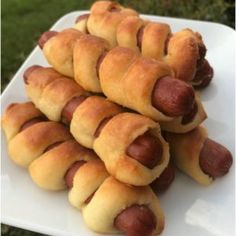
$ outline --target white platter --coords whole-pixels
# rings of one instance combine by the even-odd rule
[[[67,200],[67,192],[48,192],[38,188],[31,180],[26,170],[19,167],[12,163],[8,157],[5,138],[2,131],[1,162],[2,169],[1,174],[1,179],[2,189],[1,193],[2,215],[1,221],[7,224],[50,235],[61,236],[88,236],[101,235],[91,232],[84,224],[80,212],[73,208]],[[162,236],[167,236],[180,235],[185,236],[189,235],[194,236],[230,236],[235,235],[234,226],[235,220],[234,215],[235,181],[234,177],[235,165],[233,164],[229,174],[222,178],[217,180],[209,187],[200,186],[189,178],[178,171],[175,181],[169,190],[164,194],[160,195],[160,200],[166,216],[166,225]],[[208,129],[210,137],[226,146],[234,155],[234,122],[235,118],[234,91],[235,86],[234,82],[235,76],[235,31],[228,27],[221,24],[163,17],[143,15],[143,17],[156,21],[162,21],[170,24],[174,32],[187,27],[199,32],[203,35],[204,41],[208,49],[207,57],[214,69],[215,73],[214,79],[210,86],[202,92],[202,99],[208,115],[208,119],[204,123]],[[24,70],[33,64],[47,65],[39,48],[36,47],[18,71],[3,93],[1,98],[2,112],[10,102],[21,102],[27,100],[24,89],[22,77]],[[78,11],[67,14],[62,18],[51,28],[59,31],[65,28],[72,26],[76,17],[86,12]]]

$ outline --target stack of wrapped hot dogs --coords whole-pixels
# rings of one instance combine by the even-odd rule
[[[152,22],[140,18],[137,12],[110,1],[100,1],[94,3],[89,14],[78,17],[74,27],[60,32],[50,31],[43,33],[38,42],[48,62],[52,68],[35,65],[27,69],[24,74],[26,93],[32,102],[10,104],[4,113],[2,123],[8,142],[9,155],[15,163],[28,169],[33,181],[40,187],[47,190],[55,190],[69,189],[69,201],[75,207],[81,210],[85,222],[92,230],[102,233],[114,233],[121,232],[129,236],[146,236],[160,234],[164,228],[164,215],[156,193],[162,192],[168,188],[174,179],[175,175],[174,165],[201,184],[208,185],[216,178],[226,174],[232,164],[232,155],[225,147],[208,138],[207,131],[201,124],[207,117],[199,96],[192,86],[199,88],[208,85],[213,76],[213,70],[205,58],[206,48],[199,33],[186,29],[173,34],[167,24]]]

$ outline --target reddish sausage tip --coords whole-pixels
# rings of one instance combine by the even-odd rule
[[[203,172],[209,175],[214,178],[223,176],[224,175],[228,172],[231,166],[233,161],[231,153],[225,147],[218,143],[208,138],[207,138],[200,153],[199,159],[199,163],[201,168]]]
[[[180,116],[182,116],[189,113],[192,108],[194,101],[194,91],[192,87],[183,81],[173,78],[169,76],[167,76],[158,80],[155,84],[152,94],[152,105],[157,109],[166,115],[173,117]]]
[[[163,150],[161,141],[150,133],[148,132],[147,132],[142,135],[137,137],[128,147],[126,153],[132,158],[136,160],[145,166],[149,168],[153,168],[161,161]]]
[[[41,49],[43,49],[44,46],[47,41],[51,38],[58,34],[58,32],[54,31],[47,31],[43,33],[40,37],[38,41],[38,44]]]
[[[194,87],[199,89],[204,88],[210,83],[213,77],[214,73],[214,72],[213,68],[212,68],[207,60],[204,60],[202,64],[197,70],[196,74],[193,80],[193,82],[197,82],[201,81],[200,84],[194,85]]]
[[[78,16],[75,21],[75,23],[77,23],[82,20],[84,19],[88,19],[90,15],[91,14],[85,14]]]
[[[81,166],[87,162],[83,160],[79,160],[81,161],[77,161],[71,165],[69,169],[67,171],[64,177],[65,182],[67,187],[70,188],[74,187],[73,186],[73,180],[76,173]]]
[[[24,75],[23,73],[24,83],[27,84],[28,84],[28,79],[31,73],[35,70],[39,68],[41,68],[43,67],[38,65],[34,65],[25,70]]]
[[[168,165],[166,169],[162,172],[162,174],[151,183],[151,186],[154,191],[159,193],[162,192],[166,191],[174,180],[175,178],[175,170],[173,166],[172,165]]]
[[[195,117],[196,113],[197,115],[198,110],[198,106],[196,102],[195,102],[192,108],[189,113],[183,116],[181,123],[183,125],[185,125],[191,122],[192,122]]]
[[[206,50],[206,46],[202,43],[198,45],[199,53],[199,58],[197,62],[197,65],[198,67],[202,65],[201,64],[204,62],[205,58],[204,60],[206,54],[207,48]]]
[[[134,205],[130,207],[129,207],[124,210],[116,217],[114,221],[114,225],[121,231],[125,233],[125,235],[130,236],[149,236],[153,235],[154,232],[157,224],[155,215],[154,214],[148,207],[140,205]]]

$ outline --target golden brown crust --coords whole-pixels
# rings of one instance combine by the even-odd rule
[[[179,134],[167,133],[166,138],[170,146],[171,157],[174,162],[179,169],[191,177],[199,183],[204,185],[208,185],[214,180],[204,173],[201,169],[199,163],[199,158],[200,152],[207,137],[207,132],[205,128],[199,125],[198,127],[191,131],[185,134]]]
[[[107,54],[102,63],[99,71],[101,86],[104,93],[109,99],[119,104],[135,110],[144,115],[148,116],[157,121],[164,120],[171,120],[172,118],[167,116],[160,112],[152,106],[152,92],[156,81],[162,77],[173,74],[169,66],[163,63],[155,60],[142,57],[137,53],[130,49],[120,47],[116,47]]]
[[[186,133],[192,130],[201,124],[207,117],[207,115],[205,111],[199,95],[198,93],[195,93],[195,99],[197,106],[197,112],[192,121],[185,124],[182,124],[182,119],[183,119],[182,115],[181,117],[174,118],[173,120],[166,122],[160,122],[161,129],[169,132],[176,133]]]
[[[83,216],[86,223],[90,228],[97,232],[102,233],[116,233],[120,232],[114,227],[114,221],[117,215],[123,210],[130,206],[135,204],[148,206],[153,212],[156,217],[157,223],[155,234],[160,234],[164,227],[164,215],[160,205],[159,201],[155,195],[152,191],[149,186],[141,187],[135,187],[128,185],[122,183],[112,177],[108,177],[96,192],[93,197],[89,204],[85,206],[82,210]]]
[[[83,208],[87,204],[86,200],[99,189],[105,179],[109,177],[109,175],[103,163],[99,160],[92,160],[82,166],[79,170],[74,177],[73,186],[70,191],[69,194],[69,200],[71,204],[75,207],[79,209]]]
[[[31,163],[29,167],[29,171],[32,178],[35,183],[40,187],[49,190],[60,190],[66,188],[64,177],[66,173],[69,168],[74,162],[82,160],[89,161],[98,158],[93,151],[85,148],[79,144],[74,140],[69,140],[64,142],[52,149],[43,154],[38,158]]]
[[[84,35],[75,43],[74,52],[74,77],[77,83],[79,84],[86,90],[99,93],[100,92],[102,92],[100,85],[100,82],[97,73],[97,62],[99,58],[102,54],[105,51],[109,49],[109,47],[108,43],[104,40],[100,38],[94,36],[88,35]]]
[[[73,118],[71,122],[70,129],[72,134],[77,141],[86,147],[91,148],[93,148],[93,144],[95,139],[94,134],[100,123],[104,118],[111,117],[121,112],[122,112],[122,108],[114,103],[113,103],[102,97],[96,96],[92,96],[88,98],[76,109],[76,110],[73,115]]]
[[[50,121],[37,123],[18,133],[9,141],[9,154],[14,161],[18,164],[25,167],[29,167],[30,174],[34,182],[40,187],[49,190],[58,190],[66,188],[64,177],[71,165],[76,162],[83,160],[87,161],[76,173],[73,180],[73,186],[69,194],[69,200],[73,206],[81,209],[86,223],[93,230],[106,233],[115,232],[119,232],[114,226],[114,221],[118,214],[131,205],[144,205],[150,209],[155,215],[157,224],[156,229],[156,233],[160,233],[164,227],[164,216],[158,199],[149,187],[136,187],[124,184],[109,176],[103,163],[98,159],[94,152],[79,145],[75,140],[71,139],[69,132],[62,124]],[[14,104],[7,109],[4,115],[9,121],[13,116],[12,120],[19,116],[20,110],[38,110],[30,103],[24,103],[22,104]],[[63,142],[50,149],[46,149],[57,142]],[[155,135],[157,130],[153,129],[151,131]],[[28,119],[32,118],[29,115]],[[89,197],[92,200],[88,201]]]
[[[8,145],[8,149],[9,155],[14,162],[19,165],[23,167],[28,167],[32,161],[40,156],[48,146],[57,142],[64,141],[72,138],[70,134],[68,129],[66,129],[64,125],[54,122],[50,122],[41,122],[29,127],[16,135],[9,141]]]
[[[63,77],[64,78],[59,78],[55,80],[45,87],[42,93],[42,95],[38,103],[38,108],[45,113],[47,117],[51,120],[56,121],[60,121],[61,119],[61,114],[64,107],[73,97],[79,96],[86,93],[79,85],[75,83],[76,82],[67,78]]]
[[[123,182],[126,183],[139,186],[142,185],[146,185],[150,183],[161,174],[166,167],[169,161],[169,148],[167,143],[165,142],[160,133],[160,129],[159,125],[148,118],[137,114],[131,113],[121,113],[112,118],[105,126],[102,130],[99,137],[95,140],[94,145],[94,149],[98,156],[103,160],[108,171],[111,175]],[[126,154],[126,150],[129,145],[134,141],[134,139],[143,134],[148,130],[162,142],[163,152],[161,162],[152,169],[146,167]]]
[[[108,1],[97,1],[92,5],[91,9],[91,13],[87,23],[88,30],[90,34],[106,39],[110,44],[113,48],[116,44],[117,46],[116,35],[116,31],[118,26],[120,22],[128,16],[135,16],[139,14],[135,11],[131,9],[122,7],[122,6],[117,3]],[[118,9],[118,11],[111,11],[113,7]]]
[[[198,41],[199,39],[193,31],[189,29],[185,29],[176,33],[170,38],[168,48],[168,54],[165,59],[165,60],[173,69],[175,73],[175,76],[179,79],[189,82],[193,79],[196,72],[197,66],[197,61],[199,58],[199,54]]]
[[[169,25],[164,23],[159,23],[149,22],[144,28],[142,42],[141,47],[141,51],[143,56],[148,57],[155,59],[162,60],[165,55],[165,44],[168,37],[171,33],[171,30]]]
[[[116,33],[118,45],[122,47],[126,47],[136,51],[139,51],[137,39],[137,34],[139,30],[145,23],[146,22],[137,16],[130,16],[121,21],[117,28],[117,33]]]
[[[50,83],[57,78],[62,77],[64,77],[62,75],[57,72],[52,68],[37,67],[37,68],[32,71],[27,77],[27,83],[25,83],[26,92],[27,94],[31,99],[34,103],[39,99],[40,99],[44,86],[45,87]]]
[[[189,29],[185,29],[173,34],[169,42],[168,50],[165,50],[165,44],[168,40],[169,36],[172,35],[169,25],[161,23],[152,22],[146,23],[143,19],[139,18],[138,13],[129,9],[125,8],[118,4],[110,1],[100,1],[94,3],[91,8],[90,16],[87,22],[87,28],[89,29],[89,33],[103,38],[109,41],[112,47],[119,46],[130,48],[134,50],[140,50],[137,46],[137,40],[136,38],[138,31],[143,24],[147,26],[144,28],[141,46],[141,51],[144,56],[162,60],[168,63],[174,71],[177,78],[192,83],[197,69],[197,61],[200,56],[199,52],[201,47],[205,47],[202,38],[200,34]],[[84,29],[84,20],[81,24]],[[164,56],[166,52],[168,56]]]
[[[87,94],[79,85],[72,80],[66,77],[60,76],[57,72],[53,73],[52,69],[43,67],[31,73],[28,77],[28,84],[26,84],[26,91],[28,95],[32,100],[37,107],[51,120],[56,121],[61,121],[61,113],[64,107],[73,97],[82,95],[83,94]],[[31,92],[37,91],[38,96],[36,96]],[[43,78],[46,78],[46,82],[44,82]]]
[[[82,19],[77,22],[76,23],[73,28],[75,28],[77,30],[81,31],[83,33],[87,33],[88,31],[87,27],[88,17],[83,17],[83,19]]]
[[[49,39],[45,44],[43,48],[43,52],[47,59],[49,63],[49,64],[53,66],[55,70],[66,76],[72,77],[74,76],[73,59],[73,50],[75,42],[84,34],[75,29],[70,28],[62,31],[55,36]]]
[[[6,109],[1,122],[6,135],[7,141],[8,141],[14,137],[20,130],[20,129],[25,122],[34,118],[38,117],[43,116],[43,112],[42,114],[37,108],[36,109],[32,102],[28,102],[24,103],[13,103],[9,105]]]

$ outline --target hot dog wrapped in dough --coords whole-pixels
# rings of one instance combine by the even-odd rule
[[[232,164],[232,155],[225,147],[218,143],[208,138],[207,130],[202,126],[200,126],[185,134],[181,134],[165,133],[165,137],[169,144],[170,148],[171,157],[174,162],[178,168],[191,177],[196,181],[201,184],[205,185],[209,185],[215,178],[220,177],[226,174],[229,170]]]
[[[140,235],[144,236],[160,234],[164,227],[164,216],[157,198],[151,190],[149,186],[139,187],[135,187],[123,184],[114,178],[109,176],[102,184],[88,204],[82,210],[84,219],[87,225],[96,231],[102,233],[116,233],[123,232],[127,235]],[[122,193],[123,197],[119,197],[120,193]],[[110,206],[114,206],[111,210]],[[95,206],[99,205],[99,207]]]
[[[27,168],[31,162],[48,150],[52,145],[63,142],[72,138],[68,130],[62,124],[54,122],[46,121],[47,120],[43,114],[37,109],[34,106],[31,102],[28,102],[23,104],[11,104],[6,110],[3,116],[2,121],[2,126],[5,131],[8,142],[8,149],[9,155],[14,162],[19,165]]]
[[[85,95],[86,92],[82,90],[76,82],[65,77],[61,77],[44,86],[43,80],[36,80],[37,74],[41,74],[45,68],[34,66],[26,70],[24,77],[27,93],[37,88],[41,89],[41,97],[35,101],[35,105],[48,117],[52,117],[50,113],[54,107],[60,107],[58,115],[54,120],[60,119],[65,122],[70,124],[70,129],[72,134],[78,142],[88,148],[92,148],[104,162],[108,172],[122,182],[128,183],[134,185],[145,185],[149,184],[161,175],[161,174],[167,166],[169,161],[169,154],[168,145],[161,135],[159,124],[146,117],[138,114],[123,112],[122,108],[116,104],[109,101],[103,97]],[[58,99],[58,93],[69,94],[73,87],[75,96],[69,100],[61,102],[63,96]],[[41,100],[46,101],[49,105],[42,106]],[[70,86],[65,86],[68,82]],[[57,86],[53,86],[56,82]]]
[[[26,86],[27,94],[31,99],[34,104],[37,104],[37,108],[43,111],[46,116],[51,120],[56,121],[61,121],[61,114],[64,107],[72,98],[81,96],[85,96],[89,94],[78,85],[74,83],[74,81],[60,74],[51,68],[45,68],[36,65],[31,67],[24,75],[24,81]],[[30,74],[30,77],[27,75]]]
[[[115,233],[122,232],[128,235],[140,235],[145,236],[161,233],[164,227],[164,215],[157,197],[155,196],[150,187],[135,187],[124,184],[115,179],[108,174],[103,163],[99,160],[94,152],[80,145],[68,135],[68,129],[60,123],[53,122],[42,120],[43,115],[32,103],[12,104],[7,108],[3,118],[3,127],[6,134],[7,138],[12,134],[11,125],[17,130],[17,134],[12,135],[10,142],[14,140],[18,135],[22,135],[29,130],[34,130],[34,134],[28,133],[28,143],[21,143],[21,147],[24,153],[31,153],[33,145],[29,143],[43,143],[46,136],[41,134],[41,130],[36,127],[41,126],[43,131],[44,124],[48,123],[48,133],[52,132],[54,137],[61,136],[61,130],[64,129],[65,135],[65,140],[58,141],[48,146],[43,152],[39,153],[34,160],[29,159],[29,172],[34,182],[40,187],[47,190],[59,190],[69,188],[69,201],[75,207],[81,210],[85,222],[89,228],[97,232],[104,233]],[[16,163],[22,165],[21,163],[25,162],[25,157],[22,157],[22,161]],[[20,118],[18,124],[15,118]],[[122,196],[118,193],[122,192]]]
[[[130,16],[138,16],[138,14],[135,10],[121,6],[119,3],[107,1],[100,1],[93,5],[91,9],[92,15],[89,16],[87,22],[87,28],[92,35],[98,36],[107,40],[110,44],[113,47],[117,45],[116,31],[121,21]],[[86,18],[82,18],[82,22],[86,20]],[[77,28],[81,28],[78,25]],[[80,20],[78,20],[79,24]]]
[[[71,28],[63,30],[59,33],[55,31],[48,31],[43,34],[40,38],[38,43],[42,50],[48,62],[52,65],[54,69],[65,76],[72,77],[86,90],[99,93],[102,92],[100,85],[96,67],[98,59],[104,51],[108,51],[110,48],[109,44],[105,40],[96,37],[92,37],[89,44],[85,44],[81,47],[76,43],[84,34],[77,30]]]
[[[126,47],[138,51],[140,51],[143,56],[163,61],[169,65],[174,72],[174,76],[177,78],[190,83],[196,87],[204,87],[208,85],[212,79],[213,75],[213,69],[205,58],[206,52],[206,48],[200,34],[189,29],[184,29],[176,33],[172,33],[169,25],[164,23],[145,21],[138,17],[132,16],[134,17],[128,17],[119,24],[117,31],[117,40],[119,46]]]
[[[207,117],[198,95],[193,93],[191,86],[187,87],[187,84],[179,80],[175,79],[171,76],[169,68],[166,64],[142,57],[133,51],[125,48],[121,48],[117,47],[107,53],[102,62],[99,71],[101,87],[104,93],[108,98],[117,103],[135,110],[160,122],[162,129],[172,132],[179,133],[184,133],[190,131],[202,122]]]
[[[97,232],[102,233],[113,233],[124,232],[127,236],[131,233],[138,235],[150,235],[151,233],[160,234],[164,227],[164,216],[159,201],[149,186],[139,187],[130,186],[120,182],[109,175],[103,163],[99,159],[86,160],[84,159],[78,160],[69,166],[69,161],[62,156],[58,156],[55,148],[54,155],[48,156],[45,155],[35,160],[30,167],[30,173],[34,181],[41,187],[50,190],[56,190],[45,181],[40,181],[48,179],[49,183],[60,183],[70,189],[69,194],[69,201],[74,207],[82,211],[83,218],[88,227]],[[46,167],[51,171],[44,172],[40,171]],[[40,174],[40,179],[35,178],[35,172]],[[66,161],[65,165],[62,165],[63,162],[59,159]],[[122,196],[119,196],[120,191],[122,191]]]
[[[111,100],[121,105],[135,110],[157,121],[163,122],[163,128],[172,132],[186,132],[192,129],[202,122],[207,117],[199,99],[194,94],[193,88],[185,82],[176,79],[172,76],[172,72],[169,66],[164,63],[142,57],[140,54],[130,49],[118,47],[108,51],[106,44],[102,39],[89,35],[85,35],[79,37],[74,46],[73,66],[72,67],[74,71],[75,79],[84,89],[94,92],[99,92],[103,91],[106,96]],[[54,48],[53,44],[58,40],[63,41],[63,37],[57,37],[63,33],[65,38],[65,33],[70,34],[69,30],[56,34],[42,44],[40,38],[39,43],[45,52],[44,48]],[[59,55],[53,56],[56,48],[49,53],[45,54],[46,58],[50,57],[56,60]],[[191,113],[191,119],[187,119],[187,122],[182,122],[182,119],[186,120],[185,116],[189,117]],[[44,33],[41,38],[45,38],[46,33]],[[62,52],[62,58],[65,53]]]
[[[198,32],[194,32],[190,29],[184,29],[176,33],[172,33],[169,25],[164,23],[148,21],[141,18],[136,14],[129,15],[129,16],[121,14],[123,7],[116,3],[108,1],[100,3],[100,0],[92,5],[90,14],[82,15],[77,18],[74,28],[90,34],[98,36],[107,40],[112,47],[118,46],[126,47],[138,51],[140,51],[143,56],[148,57],[166,62],[173,69],[175,77],[190,83],[196,87],[204,87],[208,85],[212,79],[213,75],[213,69],[205,58],[206,52],[206,48],[201,36]],[[108,18],[119,18],[115,25],[112,21],[107,21]]]

